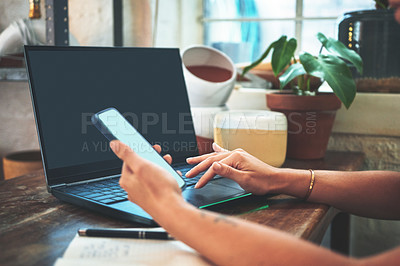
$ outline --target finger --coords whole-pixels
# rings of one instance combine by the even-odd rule
[[[186,160],[187,163],[190,164],[196,164],[206,159],[211,156],[215,155],[216,153],[214,152],[212,153],[206,154],[194,157],[188,157]]]
[[[247,172],[239,170],[233,167],[228,164],[226,164],[221,161],[222,162],[217,162],[212,165],[212,170],[213,170],[215,174],[231,179],[237,182],[237,183],[241,183],[246,173]]]
[[[181,176],[182,176],[182,172],[179,170],[175,171]]]
[[[195,186],[195,188],[200,188],[207,184],[210,180],[214,178],[215,175],[219,175],[223,177],[229,178],[239,183],[243,180],[243,176],[247,172],[239,170],[233,167],[232,166],[235,161],[234,155],[231,154],[231,155],[220,161],[213,162],[212,166],[208,169],[206,173],[201,177]]]
[[[217,144],[218,143],[213,142],[212,147],[214,151],[218,153],[219,152],[227,152],[228,150],[221,147]]]
[[[168,164],[171,164],[172,162],[172,158],[170,154],[165,154],[167,155],[163,156],[164,160],[168,162]]]
[[[186,159],[187,163],[191,164],[195,164],[205,160],[206,159],[216,154],[216,153],[223,152],[228,152],[228,150],[224,149],[214,142],[212,145],[212,147],[215,152],[194,157],[190,157]]]
[[[214,162],[210,168],[199,180],[196,184],[195,187],[196,189],[204,187],[209,181],[213,179],[215,175],[219,175],[233,180],[237,182],[239,184],[242,179],[243,181],[243,176],[245,172],[243,171],[238,170],[226,164],[219,162]]]
[[[160,145],[156,144],[152,146],[154,147],[153,148],[159,153],[161,153],[162,150]]]
[[[172,163],[172,159],[171,155],[167,154],[168,155],[164,155],[163,158],[170,164]],[[156,144],[152,146],[154,147],[153,148],[159,153],[161,153],[162,149],[160,145]]]
[[[133,173],[132,169],[128,166],[128,164],[124,162],[122,166],[121,174],[121,178],[123,174],[131,174]]]
[[[208,182],[214,178],[216,174],[212,168],[209,168],[198,181],[194,187],[195,188],[201,188],[205,186]]]
[[[189,178],[196,176],[200,173],[206,170],[211,166],[213,162],[218,161],[228,156],[230,154],[228,153],[219,153],[221,154],[214,153],[213,155],[208,157],[190,170],[190,171],[187,172],[185,176]]]
[[[114,140],[109,143],[110,147],[117,157],[118,157],[122,160],[124,160],[129,157],[134,153],[133,152],[131,148],[125,144],[118,140]]]
[[[110,146],[113,151],[120,159],[124,161],[131,170],[134,171],[138,168],[143,159],[139,156],[128,146],[120,141],[116,140],[114,140],[110,142]]]
[[[126,190],[126,188],[127,176],[133,173],[131,169],[128,167],[126,163],[123,163],[122,167],[121,176],[119,181],[120,187]]]

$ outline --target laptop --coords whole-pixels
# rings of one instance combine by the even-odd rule
[[[25,46],[25,54],[32,100],[48,191],[61,200],[120,219],[151,225],[155,224],[151,217],[138,206],[128,200],[126,193],[118,185],[122,163],[110,150],[108,141],[92,124],[91,117],[94,113],[112,106],[119,110],[130,123],[152,144],[160,144],[164,153],[169,153],[173,158],[173,167],[184,174],[193,166],[186,164],[185,158],[198,155],[197,145],[186,87],[182,71],[182,64],[179,50],[174,48],[121,48],[87,47]],[[203,188],[193,189],[199,177],[186,180],[187,185],[182,194],[186,200],[197,207],[202,208],[250,195],[235,182],[225,178],[217,177]]]

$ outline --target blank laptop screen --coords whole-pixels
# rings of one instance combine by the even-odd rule
[[[161,145],[165,153],[170,153],[176,162],[184,161],[185,157],[197,155],[197,147],[186,89],[182,71],[181,61],[178,49],[150,48],[104,48],[82,47],[36,47],[26,46],[26,55],[32,94],[41,145],[45,160],[48,183],[57,183],[69,176],[103,171],[109,169],[119,169],[122,163],[110,150],[106,139],[90,122],[91,115],[108,107],[115,107],[139,130],[150,143]]]

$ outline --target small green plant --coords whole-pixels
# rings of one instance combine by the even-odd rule
[[[355,97],[356,91],[356,85],[354,81],[349,67],[354,66],[358,72],[362,73],[363,65],[361,57],[354,51],[349,49],[342,43],[334,39],[325,37],[322,33],[318,33],[317,38],[321,42],[322,47],[317,57],[305,52],[301,53],[298,60],[295,57],[295,51],[297,47],[297,41],[293,38],[287,40],[287,36],[282,36],[271,44],[262,55],[259,59],[243,69],[242,76],[264,60],[272,50],[271,66],[275,76],[284,73],[279,77],[281,89],[289,84],[290,86],[297,95],[315,95],[317,90],[310,91],[310,84],[311,76],[319,78],[326,81],[336,95],[348,109]],[[297,82],[293,81],[297,77]]]

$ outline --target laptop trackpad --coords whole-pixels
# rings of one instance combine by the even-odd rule
[[[234,198],[241,195],[245,194],[245,191],[239,187],[239,189],[233,186],[226,186],[226,181],[221,181],[221,185],[217,184],[220,182],[214,182],[220,180],[216,180],[212,183],[209,183],[204,187],[200,189],[194,189],[193,187],[187,188],[182,192],[184,198],[190,203],[197,207],[200,207],[226,200]]]

